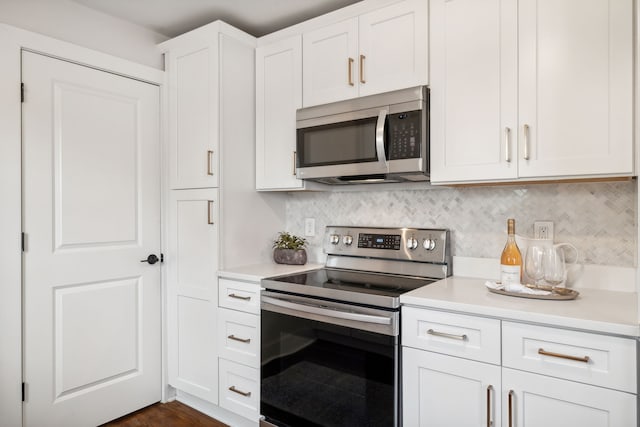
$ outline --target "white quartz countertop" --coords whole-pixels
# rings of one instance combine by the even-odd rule
[[[640,333],[637,308],[638,298],[636,293],[610,291],[584,288],[576,290],[581,293],[576,299],[555,301],[508,296],[491,293],[484,285],[486,279],[474,278],[463,278],[453,276],[404,294],[400,298],[401,304],[429,308],[441,309],[518,321],[522,321],[620,335],[638,337]]]
[[[288,274],[292,274],[307,271],[323,268],[323,264],[308,263],[304,265],[288,265],[272,263],[266,263],[264,264],[257,264],[242,266],[220,270],[218,273],[218,277],[246,281],[259,282],[262,278],[279,276]]]

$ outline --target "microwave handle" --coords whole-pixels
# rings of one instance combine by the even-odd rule
[[[384,144],[384,136],[385,124],[387,116],[388,111],[384,109],[379,112],[376,128],[376,151],[378,159],[380,166],[386,170],[388,170],[388,163],[386,158],[386,154]]]

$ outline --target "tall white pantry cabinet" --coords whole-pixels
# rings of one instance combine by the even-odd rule
[[[168,130],[168,147],[165,164],[169,172],[169,178],[165,208],[167,218],[165,259],[167,275],[167,286],[168,383],[176,389],[214,405],[219,405],[219,355],[218,339],[220,310],[218,304],[218,270],[224,267],[266,262],[270,249],[270,240],[283,225],[284,205],[279,194],[260,194],[255,191],[255,67],[254,62],[255,38],[220,21],[216,21],[161,44],[160,48],[164,52],[168,86],[165,108]],[[261,227],[246,227],[256,221],[260,217]]]

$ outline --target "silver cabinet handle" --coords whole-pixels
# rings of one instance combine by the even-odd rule
[[[509,427],[513,427],[513,402],[514,392],[515,391],[511,390],[508,393],[508,425]]]
[[[364,62],[366,58],[364,54],[363,56],[362,53],[359,57],[359,75],[360,83],[365,84],[366,82],[364,78]]]
[[[385,125],[387,114],[387,110],[381,110],[379,113],[376,128],[376,152],[378,157],[378,161],[381,167],[388,170],[388,166],[384,144],[384,133]]]
[[[297,152],[295,151],[293,151],[293,162],[292,175],[296,176],[296,168]]]
[[[492,419],[491,418],[491,397],[493,389],[492,385],[487,386],[487,427],[491,427],[493,423]]]
[[[544,349],[540,348],[538,350],[538,354],[543,355],[559,358],[582,362],[587,363],[589,363],[590,359],[589,356],[583,356],[583,357],[567,355],[563,354],[545,351]]]
[[[228,296],[232,298],[237,299],[248,301],[252,298],[249,296],[243,296],[237,295],[233,293],[228,295]]]
[[[229,339],[240,342],[245,343],[250,343],[251,339],[248,338],[246,339],[236,337],[232,334],[233,335],[229,335],[228,338]]]
[[[207,175],[212,176],[213,176],[213,157],[214,151],[212,150],[208,150],[207,153]]]
[[[524,124],[523,128],[524,138],[524,151],[523,156],[525,160],[529,160],[530,157],[529,152],[529,137],[530,129],[529,125],[525,124]]]
[[[505,127],[505,161],[507,162],[511,162],[511,153],[510,134],[510,129],[509,127]]]
[[[353,67],[354,59],[350,57],[348,59],[348,83],[350,86],[354,86],[353,77]]]
[[[392,320],[391,318],[365,314],[339,311],[306,304],[299,304],[270,297],[262,296],[262,301],[269,304],[302,312],[316,314],[327,317],[371,323],[377,324],[390,325]]]
[[[207,204],[208,208],[207,209],[207,220],[209,225],[213,225],[214,224],[213,215],[213,207],[214,201],[210,200],[209,200]]]
[[[235,386],[232,386],[227,389],[233,392],[241,395],[245,397],[247,397],[251,396],[251,392],[244,392],[235,388]]]
[[[430,330],[427,330],[427,334],[437,336],[454,339],[464,341],[468,340],[468,336],[466,334],[458,335],[441,332],[436,331],[432,329],[428,329]]]

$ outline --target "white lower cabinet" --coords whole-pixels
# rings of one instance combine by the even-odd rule
[[[259,412],[260,396],[259,392],[260,382],[258,369],[250,367],[221,358],[219,361],[219,386],[220,406],[235,413],[251,420],[257,421],[259,417]]]
[[[402,341],[403,345],[403,426],[457,427],[474,426],[533,427],[586,427],[637,426],[637,347],[634,339],[589,333],[434,310],[403,307]],[[500,346],[501,358],[485,357],[495,345]]]
[[[260,325],[259,306],[260,286],[259,282],[243,281],[220,277],[218,291],[219,300],[217,345],[219,358],[218,363],[219,385],[219,405],[224,408],[252,421],[258,421],[260,414],[259,404],[260,400]]]
[[[488,425],[499,426],[501,413],[500,385],[501,379],[501,370],[500,366],[404,347],[403,352],[403,427],[426,426],[454,426],[458,427]]]
[[[503,420],[507,421],[503,425],[523,427],[594,427],[633,426],[637,425],[636,416],[637,395],[556,378],[506,368],[502,368]],[[511,401],[511,415],[509,415],[509,401]]]
[[[169,196],[167,250],[166,257],[167,277],[168,381],[171,386],[214,404],[218,402],[217,370],[211,361],[218,357],[216,347],[216,314],[218,307],[216,283],[218,251],[218,189],[195,189],[193,190],[172,190]]]

